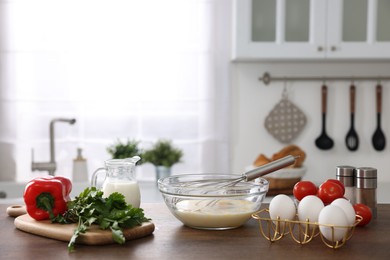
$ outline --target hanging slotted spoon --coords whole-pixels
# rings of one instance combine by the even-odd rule
[[[355,151],[358,149],[359,143],[359,138],[357,133],[355,130],[354,126],[355,106],[355,100],[356,90],[354,85],[352,84],[350,87],[350,111],[351,125],[345,140],[347,148],[351,151]]]

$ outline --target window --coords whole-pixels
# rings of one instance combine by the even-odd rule
[[[11,180],[24,181],[43,172],[31,172],[31,149],[34,149],[35,161],[49,162],[49,121],[59,117],[74,118],[78,121],[73,125],[59,123],[55,125],[56,154],[57,168],[56,174],[71,177],[73,160],[78,147],[84,148],[83,155],[87,158],[90,174],[110,157],[105,148],[118,140],[134,139],[141,141],[141,146],[146,147],[159,138],[171,139],[173,143],[184,151],[183,163],[176,165],[172,173],[184,173],[222,171],[228,171],[228,149],[229,83],[228,79],[229,37],[227,28],[230,6],[223,0],[153,0],[143,1],[121,0],[0,0],[0,151],[3,156],[0,160],[3,170],[0,175],[0,180]],[[137,169],[139,179],[154,179],[154,170],[151,165],[143,165]]]

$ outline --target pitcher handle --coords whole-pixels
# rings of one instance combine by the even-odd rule
[[[105,170],[105,168],[101,167],[103,168],[99,168],[96,170],[94,172],[91,179],[91,187],[97,187],[97,178],[100,172],[104,171],[106,176],[106,174],[107,174]]]

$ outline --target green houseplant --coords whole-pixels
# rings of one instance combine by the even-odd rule
[[[138,165],[142,164],[142,150],[138,147],[140,142],[136,140],[129,140],[129,138],[126,142],[122,142],[122,141],[118,139],[115,143],[107,147],[107,151],[112,157],[112,159],[121,159],[130,158],[136,155],[140,156],[141,158],[141,159],[138,163]]]
[[[181,162],[181,157],[182,159],[183,154],[182,150],[173,146],[172,142],[169,140],[164,140],[160,139],[150,149],[146,150],[143,154],[143,160],[145,163],[148,162],[154,165],[156,168],[157,179],[159,179],[170,175],[171,167],[175,164]]]

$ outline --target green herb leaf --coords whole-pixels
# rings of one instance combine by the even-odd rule
[[[76,242],[77,237],[81,234],[86,232],[88,227],[81,223],[81,224],[79,223],[78,227],[74,231],[74,233],[70,240],[69,244],[68,245],[68,251],[72,252],[73,250],[74,252],[74,246]]]
[[[120,244],[124,244],[125,242],[125,238],[121,229],[114,229],[113,227],[111,228],[113,240],[117,243]]]
[[[82,192],[73,200],[68,203],[68,210],[63,215],[52,219],[52,222],[63,223],[79,223],[68,245],[68,249],[70,252],[74,250],[74,247],[78,237],[82,234],[87,232],[89,227],[94,223],[104,230],[110,228],[112,233],[113,240],[117,243],[121,244],[125,243],[125,238],[122,229],[134,227],[150,220],[144,216],[143,208],[135,208],[125,202],[125,197],[121,194],[116,192],[111,194],[108,198],[103,198],[103,192],[94,187],[90,188],[87,188]]]

